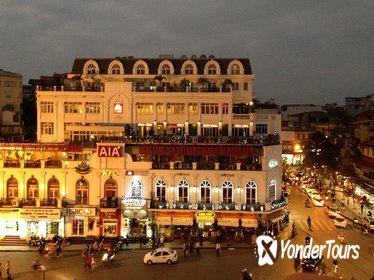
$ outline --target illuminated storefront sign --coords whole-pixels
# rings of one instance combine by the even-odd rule
[[[19,210],[20,218],[29,219],[55,220],[59,220],[61,217],[61,213],[60,209],[56,209],[44,208],[46,209],[40,208],[22,208],[20,209]]]
[[[96,208],[65,208],[64,211],[64,215],[66,216],[71,215],[88,216],[95,216],[96,214]]]
[[[199,212],[195,213],[196,219],[201,220],[212,220],[214,221],[215,214],[214,212],[206,211],[202,211],[204,212]]]
[[[116,170],[103,170],[102,172],[102,176],[119,176],[119,172]]]
[[[143,198],[133,198],[129,197],[131,198],[126,198],[123,200],[122,201],[123,206],[124,204],[125,209],[135,210],[139,209],[143,209],[144,208],[146,204],[146,200]]]
[[[122,151],[121,147],[117,146],[98,146],[98,157],[122,157]]]

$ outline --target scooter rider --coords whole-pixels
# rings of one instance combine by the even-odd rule
[[[339,261],[336,259],[334,259],[333,262],[333,272],[336,273],[337,273],[337,272],[339,268]]]

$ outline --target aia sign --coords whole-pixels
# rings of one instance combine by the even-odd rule
[[[122,151],[121,147],[117,146],[98,146],[98,157],[122,157]]]

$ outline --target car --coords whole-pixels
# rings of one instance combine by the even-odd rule
[[[301,266],[304,272],[305,271],[317,271],[320,264],[321,264],[322,260],[321,258],[306,258],[301,261]]]
[[[342,216],[339,215],[335,218],[334,223],[335,227],[341,228],[345,228],[347,225],[347,220]]]
[[[365,217],[365,219],[364,217],[361,221],[361,225],[362,224],[371,230],[374,230],[374,218]]]
[[[178,255],[176,250],[170,248],[162,247],[163,248],[158,248],[146,254],[143,259],[143,262],[150,265],[154,263],[164,263],[171,264],[177,262],[178,258]]]
[[[319,193],[315,190],[310,191],[308,192],[308,196],[313,199],[315,198],[313,197],[320,197]]]
[[[330,218],[337,218],[335,217],[339,216],[340,212],[338,206],[335,204],[334,204],[330,206],[329,209],[327,213]]]
[[[312,200],[314,205],[315,206],[320,207],[324,206],[324,202],[322,198],[320,197],[322,196],[317,195],[319,196],[314,196]]]

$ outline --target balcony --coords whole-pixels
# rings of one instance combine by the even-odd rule
[[[174,165],[174,169],[178,169],[191,170],[192,168],[192,163],[184,162],[175,162]]]
[[[262,169],[262,165],[257,163],[242,163],[240,169],[241,170],[246,170],[261,171]]]
[[[116,208],[120,205],[119,200],[119,198],[115,197],[106,197],[100,200],[100,207],[103,208]]]
[[[199,210],[214,210],[214,203],[202,202],[198,202],[196,205],[196,209]]]
[[[177,201],[173,204],[173,208],[178,209],[191,209],[193,208],[192,203],[188,202],[181,201]]]
[[[219,166],[219,170],[236,170],[237,168],[236,164],[234,163],[220,163]]]
[[[40,168],[41,166],[41,164],[40,160],[37,160],[33,161],[25,161],[24,166],[26,168]]]
[[[151,200],[150,208],[151,207],[153,209],[168,209],[169,207],[169,203],[167,201]]]
[[[43,198],[45,199],[41,199],[40,204],[41,207],[44,206],[57,207],[58,203],[57,198],[47,198],[49,199]]]
[[[5,160],[4,165],[4,167],[16,168],[20,168],[21,166],[21,164],[19,160]]]
[[[263,211],[265,210],[265,206],[263,204],[257,203],[254,203],[250,204],[242,204],[241,206],[241,210],[244,211]]]
[[[239,210],[239,208],[237,204],[232,202],[231,203],[221,202],[218,205],[218,210]]]
[[[27,207],[35,207],[37,206],[36,199],[37,198],[29,198],[25,199],[20,199],[19,206],[22,207],[26,206]]]
[[[213,163],[197,163],[197,168],[195,169],[200,170],[214,170],[215,168],[215,164]]]
[[[47,159],[45,162],[45,168],[61,168],[62,166],[61,161],[59,160],[55,160]]]
[[[3,207],[19,207],[19,203],[18,199],[14,198],[1,198],[0,202],[0,206]]]
[[[152,164],[152,169],[170,169],[170,163],[154,162]]]

